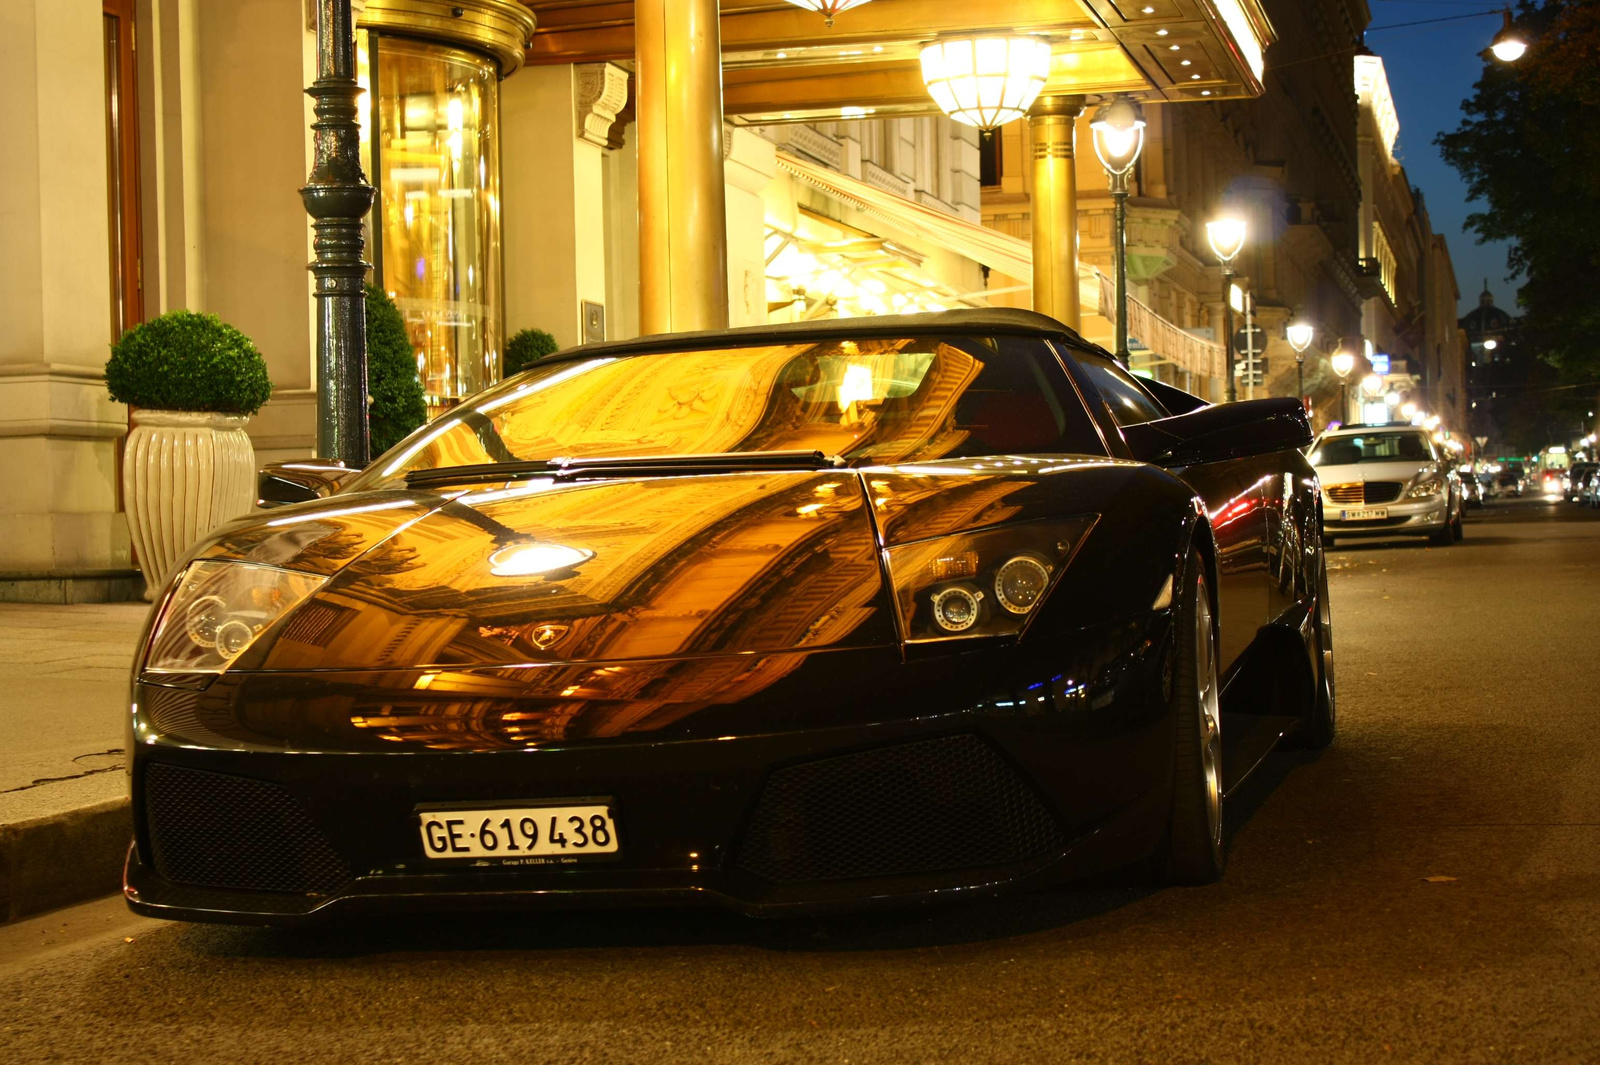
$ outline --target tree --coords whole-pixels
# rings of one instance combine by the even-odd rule
[[[1600,292],[1593,280],[1600,265],[1600,88],[1600,5],[1590,0],[1520,0],[1514,22],[1532,44],[1527,54],[1513,65],[1490,59],[1463,110],[1466,116],[1458,128],[1436,138],[1445,159],[1463,175],[1472,198],[1487,208],[1468,217],[1467,225],[1482,241],[1509,240],[1508,269],[1526,278],[1518,293],[1525,340],[1572,379],[1600,375]]]
[[[535,362],[559,350],[560,345],[552,335],[545,331],[530,328],[521,330],[513,336],[506,346],[503,364],[505,377],[509,377],[526,369]]]
[[[416,355],[401,315],[394,302],[380,289],[370,283],[366,287],[366,326],[367,338],[370,451],[377,457],[427,421],[423,387],[418,374]]]

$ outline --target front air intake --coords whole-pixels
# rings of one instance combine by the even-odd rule
[[[1032,788],[985,741],[971,734],[901,744],[808,762],[775,771],[766,782],[737,859],[738,868],[772,882],[794,882],[894,876],[1004,865],[1039,857],[1060,850],[1065,842],[1059,825]]]
[[[219,888],[323,894],[334,891],[350,877],[348,868],[293,795],[280,785],[258,780],[155,763],[144,772],[143,802],[154,866],[158,874],[173,882]]]

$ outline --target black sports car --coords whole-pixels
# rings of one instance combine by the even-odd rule
[[[367,908],[706,902],[763,914],[1038,885],[1143,861],[1167,882],[1208,882],[1223,870],[1222,799],[1283,736],[1325,746],[1335,729],[1332,649],[1316,476],[1299,451],[1312,437],[1295,399],[1216,405],[1136,376],[1053,320],[1023,311],[973,311],[804,323],[588,345],[551,358],[450,410],[359,473],[307,463],[275,467],[262,477],[266,501],[322,496],[232,522],[201,542],[161,595],[135,668],[130,741],[135,828],[124,892],[136,912],[183,919],[287,923]]]

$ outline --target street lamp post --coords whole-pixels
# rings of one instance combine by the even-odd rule
[[[361,222],[373,203],[374,191],[361,169],[356,101],[361,91],[355,76],[354,31],[350,0],[317,0],[317,78],[306,92],[314,101],[314,163],[306,185],[298,191],[312,220],[314,260],[309,267],[314,276],[317,303],[318,455],[359,470],[369,461],[365,300],[364,283],[369,264],[363,260],[364,240]]]
[[[1142,149],[1146,124],[1140,105],[1127,95],[1119,95],[1097,109],[1091,124],[1096,153],[1108,173],[1114,211],[1115,355],[1124,364],[1129,360],[1128,346],[1126,247],[1126,202],[1129,194],[1128,176]]]
[[[1297,371],[1297,397],[1304,406],[1305,400],[1303,368],[1306,350],[1313,341],[1315,334],[1314,326],[1308,322],[1301,320],[1290,325],[1287,329],[1287,338],[1296,355]]]
[[[1342,350],[1335,353],[1330,359],[1330,364],[1341,383],[1341,401],[1340,418],[1341,422],[1348,421],[1348,378],[1355,366],[1355,355],[1349,352]]]
[[[1226,399],[1230,402],[1237,401],[1237,388],[1234,370],[1235,360],[1233,341],[1233,320],[1231,296],[1233,274],[1232,263],[1242,249],[1246,234],[1245,222],[1236,218],[1223,218],[1208,222],[1206,227],[1208,242],[1221,264],[1223,281],[1224,336],[1226,359]]]
[[[1503,26],[1493,37],[1489,50],[1497,60],[1507,63],[1514,63],[1526,53],[1528,46],[1526,39],[1514,24],[1512,13],[1509,7],[1503,11]]]

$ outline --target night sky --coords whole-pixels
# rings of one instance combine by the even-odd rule
[[[1444,163],[1432,141],[1438,132],[1455,129],[1461,119],[1460,103],[1469,97],[1484,64],[1479,55],[1501,25],[1498,12],[1490,16],[1368,33],[1367,46],[1383,58],[1401,123],[1396,152],[1414,186],[1423,191],[1434,229],[1447,237],[1461,295],[1460,314],[1475,307],[1486,276],[1498,305],[1515,313],[1515,282],[1506,281],[1505,244],[1480,245],[1463,227],[1467,215],[1483,205],[1467,203],[1467,190],[1456,171]],[[1489,10],[1493,5],[1475,0],[1369,0],[1373,28],[1391,24]]]

